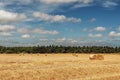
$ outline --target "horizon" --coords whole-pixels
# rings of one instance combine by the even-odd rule
[[[119,22],[120,16],[120,0],[69,0],[0,0],[0,46],[38,46],[36,45],[45,46],[53,45],[72,46],[119,46],[120,48],[120,20]]]

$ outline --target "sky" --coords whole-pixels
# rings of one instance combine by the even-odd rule
[[[75,46],[120,46],[120,0],[0,0],[0,45],[3,46],[34,46],[38,45],[42,46],[51,45]]]

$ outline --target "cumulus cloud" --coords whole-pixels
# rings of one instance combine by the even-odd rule
[[[38,18],[43,21],[54,22],[67,22],[65,21],[70,22],[81,22],[81,19],[79,17],[78,19],[73,17],[69,18],[65,17],[67,16],[61,15],[51,15],[39,12],[35,12],[33,13],[34,17]]]
[[[61,45],[70,46],[73,45],[71,46],[76,45],[78,44],[78,41],[74,39],[71,39],[63,37],[61,38],[52,38],[54,39],[41,38],[39,42],[35,43],[38,45]]]
[[[86,32],[89,30],[86,28],[85,28],[81,31]]]
[[[42,42],[46,42],[50,40],[46,38],[45,38],[39,40]]]
[[[73,43],[71,44],[76,43],[78,42],[78,41],[74,39],[68,39],[63,37],[63,38],[52,39],[53,42],[60,43]]]
[[[50,30],[40,29],[38,28],[30,30],[31,29],[23,28],[19,28],[17,31],[17,32],[25,34],[30,33],[45,34],[55,35],[59,34],[59,32],[55,30]]]
[[[12,36],[12,33],[11,32],[16,29],[16,27],[11,25],[0,25],[0,35],[3,36]]]
[[[25,34],[20,37],[27,39],[25,38],[30,38],[31,36],[29,34]]]
[[[86,3],[86,4],[94,1],[92,0],[40,0],[40,2],[47,4],[61,4],[74,3],[78,2],[79,3]]]
[[[83,4],[78,3],[80,4],[77,4],[70,8],[73,9],[78,8],[87,7],[91,6],[91,4],[81,3]]]
[[[0,2],[0,8],[3,7],[4,7],[4,3]]]
[[[59,38],[57,39],[53,39],[53,41],[58,42],[62,42],[66,41],[66,38]]]
[[[9,25],[0,25],[0,32],[7,32],[11,31],[15,29],[15,26]]]
[[[3,36],[11,36],[13,35],[9,32],[0,32],[0,35]]]
[[[118,5],[117,3],[109,0],[107,0],[107,1],[103,3],[103,7],[110,8],[110,7],[114,7]]]
[[[26,28],[20,28],[16,30],[18,31],[17,32],[25,34],[26,33],[30,33],[30,30]]]
[[[44,34],[48,34],[55,35],[59,33],[59,32],[55,30],[50,31],[50,30],[39,29],[35,29],[31,31],[34,33]]]
[[[99,27],[94,28],[95,31],[105,31],[106,29],[107,28],[101,26]]]
[[[9,3],[16,2],[17,1],[24,4],[28,4],[33,2],[35,0],[0,0],[0,2],[6,3],[4,2]]]
[[[118,28],[119,32],[120,30],[120,25]]]
[[[71,43],[77,43],[79,41],[71,39]]]
[[[96,18],[93,18],[88,21],[91,22],[91,23],[96,21]]]
[[[90,32],[89,37],[92,38],[99,38],[103,36],[102,34],[91,34]]]
[[[21,14],[10,12],[4,10],[0,10],[0,22],[4,23],[5,22],[11,22],[22,21],[26,19],[27,18],[25,14]]]
[[[111,31],[109,34],[109,36],[114,37],[120,37],[120,33],[118,31],[118,33],[114,31]]]

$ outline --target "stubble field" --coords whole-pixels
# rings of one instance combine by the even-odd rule
[[[0,54],[0,80],[119,80],[120,78],[120,55],[118,54],[103,54],[105,58],[104,60],[89,60],[89,54],[77,54],[77,57],[76,55],[68,54]]]

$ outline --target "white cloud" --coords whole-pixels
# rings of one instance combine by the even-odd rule
[[[82,21],[79,17],[78,19],[73,17],[69,18],[66,18],[66,21],[77,23],[75,22],[81,22]]]
[[[118,31],[120,31],[120,25],[118,28]]]
[[[31,31],[26,28],[20,28],[16,30],[18,31],[16,32],[23,33],[29,33]]]
[[[68,45],[70,46],[73,45],[71,46],[76,45],[78,44],[78,41],[74,39],[69,39],[68,37],[68,39],[64,37],[60,38],[52,38],[54,39],[41,38],[39,42],[35,43],[38,45]]]
[[[73,22],[81,22],[81,19],[79,17],[78,19],[76,18],[70,17],[72,18],[67,18],[66,16],[62,15],[51,15],[39,12],[35,12],[33,13],[34,17],[38,18],[43,21],[54,22],[66,22],[64,21]]]
[[[74,3],[78,2],[79,3],[85,3],[87,4],[94,1],[92,0],[40,0],[40,2],[47,4],[63,4]]]
[[[3,36],[11,36],[13,35],[9,32],[0,32],[0,35]]]
[[[66,11],[62,9],[61,6],[66,6],[70,4],[72,4],[71,6],[69,6],[70,9],[74,9],[74,8],[80,8],[80,7],[88,7],[88,6],[91,6],[91,3],[93,3],[94,0],[40,0],[40,3],[44,5],[43,9],[45,10],[46,9],[45,6],[50,6],[47,8],[47,11],[51,10],[52,9],[52,11],[60,10],[59,11],[61,10],[61,11]],[[51,6],[53,6],[52,8]],[[45,8],[45,9],[44,9]]]
[[[66,41],[66,38],[59,38],[57,39],[53,39],[53,41],[57,42],[60,43],[58,42],[62,42]]]
[[[31,31],[34,33],[45,34],[49,34],[54,35],[59,34],[59,32],[55,30],[50,30],[52,31],[49,30],[39,29],[35,29]]]
[[[102,34],[91,34],[90,32],[89,37],[92,38],[99,38],[103,36]]]
[[[107,28],[101,26],[99,27],[94,28],[95,31],[105,31],[106,29]]]
[[[11,22],[22,21],[26,19],[27,18],[25,14],[21,14],[10,12],[4,10],[0,10],[0,22],[4,22],[2,23],[7,22]]]
[[[0,2],[7,3],[11,3],[17,1],[23,4],[28,4],[33,2],[35,0],[0,0]]]
[[[89,30],[86,28],[85,28],[81,31],[86,32]]]
[[[55,30],[50,30],[40,29],[38,28],[30,30],[31,29],[23,28],[19,28],[17,31],[17,32],[25,34],[30,33],[45,34],[55,35],[59,34],[59,32]]]
[[[4,7],[4,3],[0,2],[0,8],[3,7]]]
[[[107,1],[103,3],[103,7],[109,8],[112,7],[119,5],[115,2],[111,1],[109,1],[107,0]]]
[[[77,43],[79,41],[75,40],[71,40],[71,43]]]
[[[78,4],[74,5],[71,9],[79,8],[91,6],[91,4],[87,4],[83,3],[84,4]]]
[[[120,33],[114,32],[116,31],[111,31],[109,34],[109,36],[114,37],[120,37]]]
[[[39,40],[42,42],[46,42],[50,40],[46,38],[45,38]]]
[[[63,37],[63,38],[52,39],[53,42],[60,43],[73,43],[71,44],[76,43],[78,42],[78,41],[74,39],[67,39]]]
[[[88,21],[91,22],[91,23],[96,21],[96,18],[93,18]]]
[[[30,38],[31,36],[29,34],[25,34],[20,37],[27,39],[25,38]]]
[[[15,26],[9,25],[0,25],[0,32],[7,32],[11,31],[15,29]]]
[[[12,25],[0,25],[0,35],[3,36],[12,36],[12,31],[16,30],[16,27]]]

